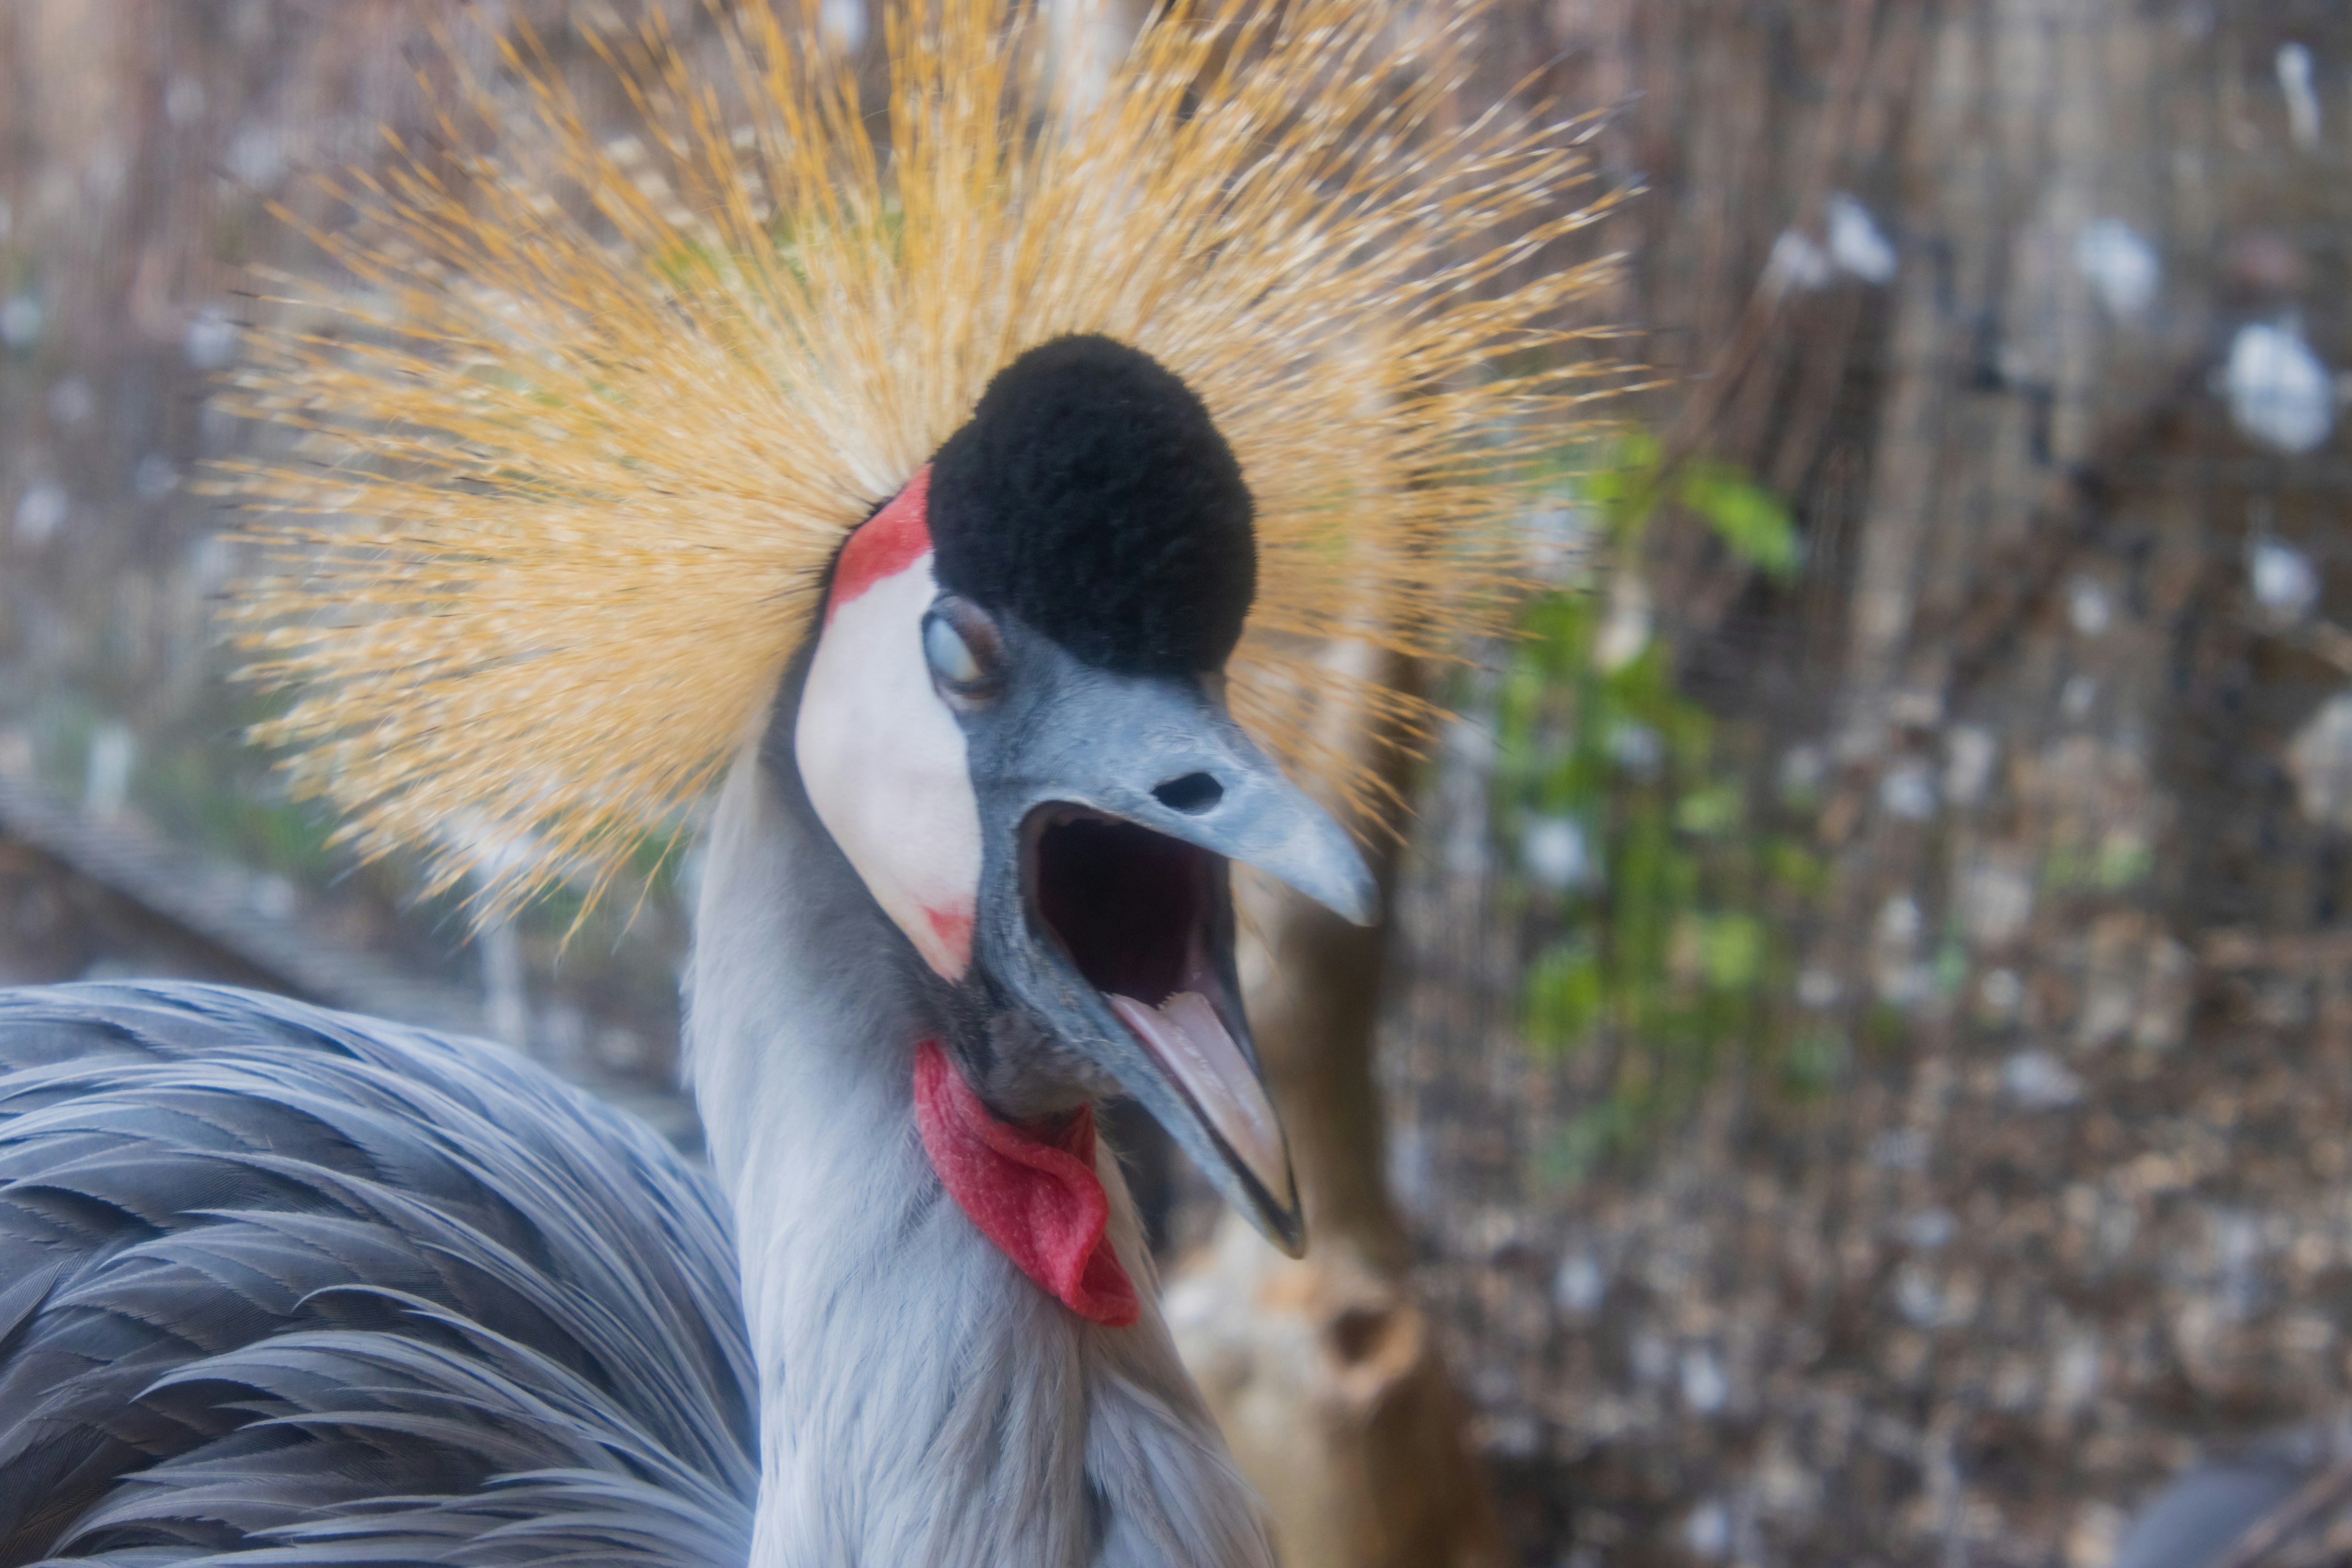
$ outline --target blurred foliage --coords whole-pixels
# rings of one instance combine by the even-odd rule
[[[1793,1030],[1790,1007],[1798,921],[1822,893],[1826,869],[1811,847],[1810,802],[1801,792],[1761,799],[1751,752],[1761,739],[1719,719],[1677,689],[1673,649],[1651,630],[1640,576],[1643,539],[1668,503],[1699,520],[1740,563],[1779,579],[1797,571],[1801,545],[1787,506],[1742,470],[1720,462],[1691,462],[1667,468],[1656,438],[1638,431],[1563,467],[1563,486],[1593,568],[1591,582],[1534,597],[1509,652],[1497,702],[1496,830],[1540,936],[1522,991],[1526,1035],[1539,1050],[1591,1055],[1601,1094],[1570,1123],[1549,1160],[1555,1176],[1573,1182],[1599,1161],[1635,1149],[1661,1119],[1687,1105],[1719,1067],[1736,1058],[1764,1068],[1785,1091],[1804,1096],[1827,1087],[1843,1067],[1843,1041]]]

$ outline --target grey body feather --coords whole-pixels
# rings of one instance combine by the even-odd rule
[[[104,984],[0,993],[0,1563],[479,1563],[737,1564],[746,1561],[754,1479],[752,1379],[724,1211],[715,1191],[646,1130],[497,1049],[218,987]]]

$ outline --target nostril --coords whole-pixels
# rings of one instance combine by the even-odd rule
[[[1223,794],[1223,786],[1216,778],[1206,773],[1193,773],[1167,781],[1155,787],[1152,793],[1160,802],[1172,810],[1190,815],[1202,813],[1216,805]]]

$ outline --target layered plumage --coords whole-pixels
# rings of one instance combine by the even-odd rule
[[[1070,332],[1098,332],[1146,351],[1198,395],[1237,456],[1255,506],[1259,592],[1230,676],[1235,713],[1293,764],[1361,796],[1371,776],[1296,721],[1312,701],[1413,709],[1319,653],[1334,637],[1442,654],[1497,618],[1515,569],[1514,520],[1542,455],[1571,438],[1578,405],[1611,382],[1564,311],[1604,279],[1607,264],[1559,265],[1552,245],[1603,210],[1574,126],[1538,121],[1506,105],[1465,121],[1455,110],[1476,8],[1433,16],[1379,0],[1216,1],[1162,8],[1104,82],[1054,57],[1033,13],[1006,0],[892,6],[887,110],[862,93],[856,59],[822,52],[813,3],[797,30],[760,3],[730,13],[718,80],[699,74],[653,13],[638,35],[598,38],[637,108],[635,133],[608,138],[529,37],[507,47],[499,78],[462,77],[434,156],[341,182],[352,221],[318,237],[362,288],[304,298],[331,325],[268,332],[231,405],[312,437],[301,459],[236,476],[276,563],[236,609],[255,678],[298,692],[263,738],[289,749],[298,787],[331,797],[363,851],[423,846],[446,879],[488,872],[519,893],[558,873],[593,887],[646,835],[677,831],[760,711],[834,550],[964,421],[987,381],[1023,349]]]
[[[0,993],[0,1561],[157,1562],[739,1564],[747,1557],[755,1479],[754,1377],[738,1301],[736,1258],[717,1193],[642,1126],[495,1048],[218,987],[104,984]]]

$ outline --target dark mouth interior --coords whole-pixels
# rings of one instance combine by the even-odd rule
[[[1203,955],[1216,856],[1121,820],[1072,811],[1047,818],[1034,837],[1032,888],[1036,912],[1086,980],[1101,992],[1120,994],[1155,1007],[1179,990],[1201,986],[1193,972]]]

